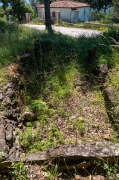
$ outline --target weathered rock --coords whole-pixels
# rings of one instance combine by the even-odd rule
[[[95,161],[100,161],[101,163],[101,160],[110,163],[119,162],[119,144],[115,144],[110,142],[103,143],[99,142],[97,143],[91,144],[85,145],[87,144],[72,146],[66,146],[66,145],[53,148],[49,149],[46,153],[36,153],[28,154],[25,156],[19,158],[19,154],[17,157],[15,153],[16,149],[15,151],[15,147],[11,149],[9,154],[11,158],[12,160],[12,158],[16,161],[22,160],[23,161],[27,161],[28,163],[35,164],[41,164],[46,161],[46,162],[50,160],[58,160],[58,164],[59,164],[58,168],[61,170],[67,170],[67,167],[68,167],[69,171],[71,169],[77,168],[76,169],[82,168],[86,168],[92,165]],[[9,164],[7,160],[6,165]],[[5,162],[3,162],[4,167],[5,166]]]
[[[17,124],[18,123],[14,121],[9,119],[4,118],[5,124],[5,129],[8,128],[8,130],[11,126],[10,124],[12,124],[12,128],[15,129],[15,128]]]
[[[13,109],[16,109],[18,106],[18,102],[16,101],[12,101],[11,105]]]
[[[47,156],[45,152],[43,153],[37,153],[27,154],[25,160],[28,162],[35,162],[36,163],[37,162],[39,164],[45,161],[46,159],[47,161]],[[23,158],[24,160],[24,157]]]
[[[108,179],[103,176],[99,175],[96,175],[92,177],[92,180],[106,180]]]
[[[8,148],[6,142],[5,135],[5,131],[4,124],[0,124],[0,152],[4,153],[3,154],[2,156],[4,156],[4,158],[8,156]]]
[[[75,175],[74,180],[81,180],[81,176],[79,175]]]
[[[107,87],[104,91],[107,101],[108,101],[112,104],[111,105],[115,106],[117,101],[116,94],[116,90],[112,87]]]
[[[2,102],[3,103],[5,103],[7,105],[11,104],[11,99],[9,97],[5,97]]]
[[[12,116],[13,120],[17,120],[17,119],[19,115],[18,113],[13,113]]]
[[[12,87],[14,85],[12,84],[14,83],[10,82],[3,86],[3,90],[4,88],[5,90]]]
[[[5,96],[1,93],[0,94],[0,100],[2,101],[3,100]]]
[[[19,159],[20,155],[19,148],[17,144],[15,142],[14,145],[10,150],[9,153],[9,159],[15,161]]]
[[[110,140],[110,134],[103,134],[103,138],[106,140]]]
[[[23,114],[23,118],[29,121],[35,120],[37,118],[35,114],[32,112],[24,112]]]
[[[9,159],[11,160],[15,160],[16,152],[15,153],[16,149],[15,147],[12,147],[9,152]]]
[[[13,135],[12,131],[6,131],[6,140],[8,141],[12,141],[13,139]]]
[[[6,96],[9,96],[7,97],[12,98],[13,97],[15,93],[12,89],[13,88],[8,88],[8,90],[6,92]]]
[[[110,142],[100,143],[102,142],[98,142],[96,143],[87,145],[83,145],[82,143],[82,145],[70,146],[61,146],[54,148],[52,148],[47,151],[47,155],[51,158],[56,157],[70,157],[74,158],[79,157],[79,158],[83,157],[84,158],[99,157],[103,158],[108,157],[118,157],[119,155],[119,144],[115,144]]]
[[[107,75],[108,71],[108,65],[106,64],[101,64],[97,66],[93,71],[93,72],[95,76],[99,76],[99,75],[103,76]]]
[[[20,108],[18,106],[16,109],[12,109],[13,113],[20,113]]]
[[[17,140],[17,133],[16,128],[18,124],[18,119],[20,111],[19,105],[18,102],[13,100],[16,96],[15,91],[18,91],[18,82],[15,80],[2,87],[2,89],[0,92],[0,100],[2,100],[2,102],[1,103],[3,108],[4,108],[0,114],[1,115],[0,118],[0,152],[3,152],[2,156],[2,160],[4,161],[9,159],[13,160],[13,161],[19,157],[19,148]],[[4,93],[1,92],[4,90]],[[8,164],[10,163],[5,163]]]
[[[4,114],[6,118],[11,119],[12,119],[12,110],[8,110],[4,112],[6,113]]]

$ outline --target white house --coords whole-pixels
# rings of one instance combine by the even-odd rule
[[[51,19],[54,20],[55,20],[57,16],[57,12],[60,12],[60,18],[62,21],[76,23],[80,22],[89,21],[90,19],[90,5],[86,3],[73,1],[69,0],[65,0],[59,1],[60,0],[53,2],[50,4]],[[44,4],[39,4],[38,6],[37,4],[38,14],[40,18],[44,19],[45,13]]]

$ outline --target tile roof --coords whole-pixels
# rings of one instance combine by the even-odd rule
[[[81,2],[69,1],[65,0],[63,1],[56,1],[51,3],[50,6],[50,7],[55,8],[72,8],[85,7],[89,7],[90,5],[86,3]],[[41,5],[37,5],[37,8],[43,8],[44,6],[44,4],[39,4]]]

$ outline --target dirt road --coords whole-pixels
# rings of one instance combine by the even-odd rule
[[[70,28],[58,26],[54,26],[53,24],[52,28],[54,31],[59,32],[65,35],[67,35],[75,37],[85,36],[86,37],[94,37],[102,34],[102,32],[100,31],[87,29],[79,28]],[[41,30],[45,30],[45,25],[35,25],[25,24],[25,26],[36,29]]]

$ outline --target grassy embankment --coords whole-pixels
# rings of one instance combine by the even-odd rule
[[[49,33],[45,31],[41,32],[25,28],[16,24],[10,24],[0,19],[0,77],[0,85],[4,84],[12,78],[9,74],[9,65],[12,63],[17,64],[22,72],[19,78],[19,82],[23,88],[23,99],[21,99],[21,103],[23,103],[22,111],[33,111],[37,116],[36,121],[26,123],[26,127],[24,132],[20,132],[20,136],[19,141],[25,152],[33,152],[46,150],[47,148],[55,146],[59,144],[71,144],[96,141],[101,141],[105,140],[103,135],[108,134],[110,135],[110,141],[118,142],[117,133],[113,128],[113,124],[111,124],[105,105],[102,89],[101,90],[102,85],[92,73],[93,69],[99,64],[107,64],[111,68],[109,71],[109,78],[107,82],[109,85],[113,85],[118,92],[119,83],[118,78],[119,64],[119,53],[118,48],[112,47],[110,45],[115,42],[109,37],[117,38],[119,33],[117,30],[108,32],[105,37],[87,38],[83,37],[77,38],[69,37],[55,32]],[[34,43],[36,39],[43,41],[50,41],[50,48],[48,48],[46,53],[44,54],[41,49],[39,51],[41,55],[39,59],[33,55],[32,61],[28,62],[23,65],[18,59],[19,54],[29,51],[33,51],[34,47]],[[96,48],[96,53],[93,57],[88,57],[88,51]],[[90,58],[92,58],[93,62],[89,62]]]

